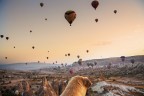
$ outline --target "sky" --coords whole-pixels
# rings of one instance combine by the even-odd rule
[[[92,0],[0,0],[0,35],[8,36],[10,39],[0,38],[0,64],[14,63],[23,62],[35,62],[39,61],[41,62],[52,63],[57,61],[59,64],[64,63],[70,64],[78,60],[77,55],[84,60],[104,58],[125,56],[140,55],[144,55],[144,0],[99,0],[99,6],[95,11],[91,4]],[[72,24],[70,27],[69,24],[64,17],[65,11],[72,10],[76,12],[76,18]],[[68,53],[72,54],[68,58],[64,55]],[[40,4],[42,1],[44,5],[41,9]],[[117,10],[117,14],[112,13],[115,10]],[[95,21],[96,17],[99,21],[96,23]],[[32,46],[36,46],[33,51]],[[86,53],[86,50],[89,50],[89,53]],[[49,57],[48,61],[46,57]],[[44,19],[47,18],[47,21]],[[32,30],[32,33],[29,31]],[[4,58],[7,57],[7,59]]]

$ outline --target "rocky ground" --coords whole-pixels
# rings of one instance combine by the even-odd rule
[[[127,63],[121,64],[117,66],[115,64],[111,64],[111,66],[104,66],[102,67],[97,65],[93,67],[82,65],[62,67],[48,68],[38,70],[28,71],[0,70],[0,96],[22,96],[21,94],[25,94],[24,96],[48,96],[48,94],[52,94],[54,93],[46,92],[45,87],[49,86],[53,87],[50,90],[54,89],[54,91],[56,94],[56,96],[59,96],[62,92],[66,86],[70,78],[77,75],[87,76],[92,81],[93,85],[88,89],[87,96],[144,96],[144,63],[140,62],[138,62],[133,64],[131,63]],[[71,69],[74,72],[70,72]],[[51,84],[49,85],[46,84]]]

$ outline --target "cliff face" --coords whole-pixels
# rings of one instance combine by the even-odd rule
[[[40,88],[37,93],[38,96],[58,96],[55,92],[51,85],[50,84],[47,80],[46,78],[43,78],[41,87]]]

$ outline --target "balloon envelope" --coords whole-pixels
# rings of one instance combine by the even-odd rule
[[[79,65],[82,65],[82,59],[79,59],[78,62]]]
[[[73,70],[71,69],[69,70],[70,74],[73,74]]]
[[[42,8],[44,5],[44,3],[41,2],[40,5]]]
[[[5,35],[0,35],[1,38],[5,37],[3,36]]]
[[[32,46],[33,49],[36,47]]]
[[[98,19],[95,19],[96,22],[98,22]]]
[[[80,58],[79,54],[77,57],[78,58]]]
[[[92,6],[96,11],[97,6],[98,8],[99,2],[97,0],[94,0],[94,2],[93,0],[91,4]]]
[[[68,56],[70,56],[70,53],[68,53]]]
[[[68,22],[70,25],[71,27],[71,25],[75,19],[76,17],[76,13],[74,11],[70,10],[68,11],[66,11],[65,14],[65,18]]]
[[[10,37],[6,37],[6,40],[10,39],[8,38]]]
[[[117,10],[114,10],[115,15],[117,12]]]

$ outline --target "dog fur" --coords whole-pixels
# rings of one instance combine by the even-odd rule
[[[68,84],[63,92],[60,96],[85,96],[86,94],[87,89],[92,85],[91,81],[86,77],[80,76],[74,76],[76,77],[72,77]]]

